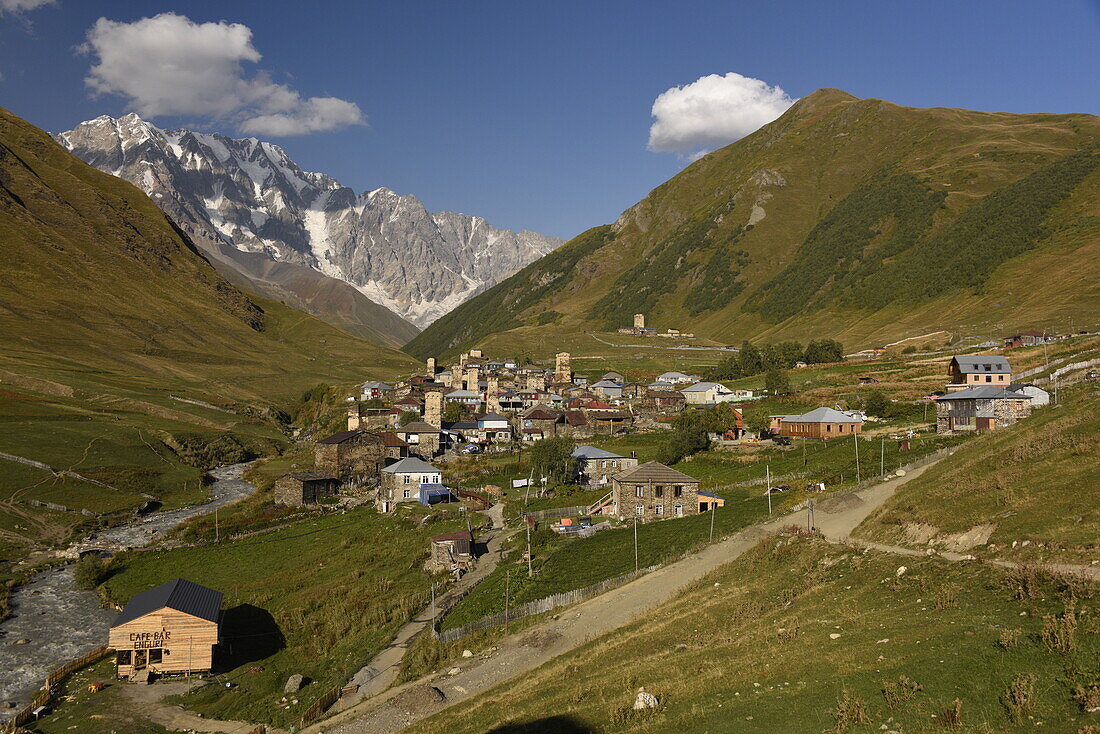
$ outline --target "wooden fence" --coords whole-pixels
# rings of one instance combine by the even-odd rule
[[[572,515],[586,514],[588,509],[587,505],[582,506],[575,506],[554,508],[532,511],[524,513],[535,521],[550,519],[555,519]]]
[[[339,699],[344,685],[340,684],[327,691],[304,712],[300,720],[300,724],[299,728],[303,728],[308,724],[318,718]]]
[[[432,634],[443,643],[451,642],[474,632],[505,624],[513,620],[546,612],[593,597],[622,585],[639,576],[656,570],[662,564],[657,564],[650,567],[627,573],[583,588],[567,591],[537,600],[506,611],[484,617],[457,628],[444,631],[439,631],[438,627],[442,620],[432,625]]]
[[[44,688],[38,691],[30,703],[22,709],[16,712],[0,729],[1,734],[14,734],[21,726],[34,718],[34,711],[39,707],[48,705],[53,698],[55,686],[74,672],[101,659],[112,651],[108,647],[102,646],[86,654],[72,660],[56,669],[47,676]]]

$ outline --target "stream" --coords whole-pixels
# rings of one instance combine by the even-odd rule
[[[108,631],[118,612],[102,608],[95,592],[77,590],[74,585],[74,564],[37,574],[30,582],[15,589],[11,597],[12,615],[0,624],[0,703],[11,702],[21,706],[30,699],[50,671],[62,664],[106,642]],[[80,547],[95,547],[99,542],[130,547],[144,547],[190,518],[210,513],[216,509],[246,497],[255,491],[257,487],[241,479],[251,462],[212,469],[211,501],[205,504],[151,514],[97,533],[92,541],[81,541]],[[0,710],[0,721],[15,713],[13,708]]]

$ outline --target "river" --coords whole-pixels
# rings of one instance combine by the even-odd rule
[[[76,590],[73,579],[74,565],[70,565],[36,575],[30,582],[17,588],[11,596],[12,615],[0,625],[0,702],[8,701],[23,705],[41,685],[48,673],[60,665],[106,642],[109,628],[118,613],[101,607],[97,593]],[[223,466],[212,470],[211,501],[204,504],[149,515],[97,533],[94,543],[82,542],[81,547],[93,546],[100,542],[131,547],[147,546],[168,531],[191,518],[209,513],[256,491],[256,487],[241,478],[249,463]],[[6,718],[13,710],[0,711],[0,719]],[[13,644],[26,639],[24,644]]]

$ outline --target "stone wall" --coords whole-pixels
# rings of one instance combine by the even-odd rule
[[[679,504],[683,507],[683,516],[699,514],[698,491],[699,483],[669,484],[622,482],[613,479],[613,490],[619,516],[626,519],[637,517],[645,522],[672,518],[676,517],[675,506]],[[637,505],[642,505],[643,511],[640,516],[636,512]],[[676,497],[676,487],[681,488],[681,495]],[[638,487],[642,488],[642,497],[637,496]]]

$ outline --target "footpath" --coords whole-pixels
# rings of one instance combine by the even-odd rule
[[[302,733],[359,734],[381,734],[399,731],[407,725],[470,698],[532,669],[589,641],[634,621],[677,595],[703,577],[740,556],[764,538],[795,523],[803,524],[805,515],[800,512],[750,527],[693,555],[659,569],[600,596],[567,609],[562,615],[500,640],[492,656],[458,661],[459,673],[441,678],[437,675],[393,687],[327,719],[304,729]],[[823,500],[815,508],[815,525],[830,541],[848,540],[851,532],[903,484],[923,474],[934,462],[862,491]]]

